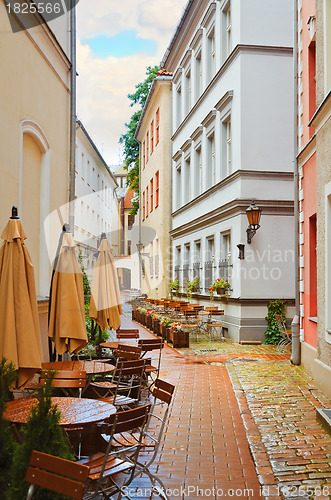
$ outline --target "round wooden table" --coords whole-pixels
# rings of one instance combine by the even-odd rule
[[[51,397],[52,404],[56,404],[61,414],[59,425],[67,428],[87,425],[93,423],[103,421],[116,412],[115,406],[103,401],[92,399],[68,397]],[[32,407],[37,404],[37,398],[23,398],[8,402],[3,417],[7,420],[15,424],[25,424],[29,417]]]
[[[90,376],[100,374],[108,374],[113,372],[115,368],[114,366],[108,363],[99,362],[95,361],[59,361],[55,362],[50,362],[42,363],[42,370],[48,369],[53,370],[61,370],[68,371],[72,370],[85,371],[87,376]]]

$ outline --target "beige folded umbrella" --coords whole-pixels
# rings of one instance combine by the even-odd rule
[[[59,252],[52,279],[50,299],[49,324],[49,336],[55,344],[56,351],[60,355],[68,351],[71,354],[83,348],[88,342],[85,319],[83,280],[82,272],[76,257],[74,240],[71,232],[64,232],[62,235],[62,241]]]
[[[120,315],[122,314],[121,299],[117,274],[109,241],[107,239],[105,234],[103,233],[101,238],[101,242],[99,248],[99,253],[95,268],[92,284],[89,316],[100,326],[102,330],[106,330],[110,328],[117,330],[121,324]]]
[[[37,370],[41,369],[42,356],[34,275],[34,271],[30,256],[24,241],[26,237],[17,214],[17,209],[13,206],[13,214],[1,236],[4,241],[0,249],[0,357],[4,357],[15,365],[18,370],[18,387],[24,386]]]

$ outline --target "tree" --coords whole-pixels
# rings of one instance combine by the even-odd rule
[[[126,184],[135,192],[135,200],[132,202],[133,208],[129,214],[134,215],[137,213],[139,206],[139,145],[134,136],[146,101],[153,81],[157,75],[159,69],[158,65],[153,67],[150,66],[146,68],[146,79],[135,86],[136,91],[132,94],[128,94],[128,97],[131,101],[130,106],[139,105],[140,109],[134,112],[128,124],[126,123],[127,132],[121,135],[119,142],[124,145],[125,163],[125,168],[128,172]]]

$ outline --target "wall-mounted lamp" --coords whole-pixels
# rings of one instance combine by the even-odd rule
[[[245,245],[243,244],[238,244],[237,247],[239,249],[239,253],[238,258],[241,260],[245,258],[244,253]]]
[[[256,233],[256,232],[260,227],[259,223],[260,221],[262,209],[255,205],[255,201],[252,201],[251,205],[246,209],[246,212],[249,223],[249,225],[246,231],[247,233],[247,243],[250,244],[253,237]]]
[[[136,245],[137,249],[139,254],[143,256],[149,257],[150,254],[148,253],[143,253],[141,252],[144,247],[143,243],[142,243],[139,241]]]

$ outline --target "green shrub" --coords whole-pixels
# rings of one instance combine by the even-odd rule
[[[34,450],[46,453],[70,460],[74,459],[62,430],[58,424],[61,416],[56,405],[52,405],[51,397],[52,387],[52,381],[54,377],[54,372],[50,372],[46,380],[46,385],[38,390],[38,403],[32,408],[30,416],[23,430],[23,440],[22,444],[17,446],[14,453],[12,466],[10,474],[10,487],[7,496],[7,500],[15,500],[22,499],[26,497],[29,484],[24,479],[29,462],[31,453]],[[40,488],[35,490],[33,497],[34,500],[55,500],[67,498],[53,492]]]
[[[0,451],[1,449],[0,458],[0,491],[5,493],[7,490],[9,482],[9,474],[12,463],[13,456],[16,443],[15,443],[10,423],[3,418],[6,402],[11,399],[10,389],[14,382],[17,376],[16,369],[13,363],[7,361],[6,358],[2,358],[0,365]]]
[[[275,315],[281,315],[286,323],[286,304],[284,300],[275,300],[269,302],[268,307],[268,314],[265,318],[267,322],[267,329],[265,333],[265,339],[264,344],[278,344],[283,338],[279,330],[278,324],[275,318]]]

